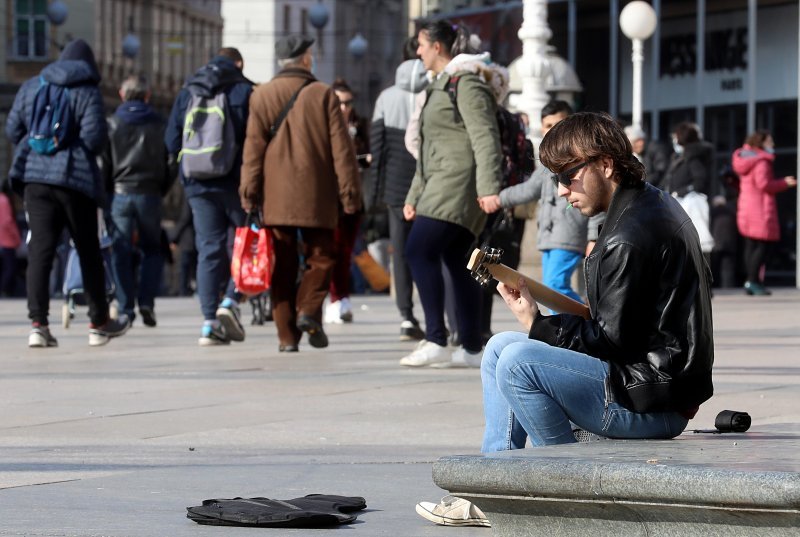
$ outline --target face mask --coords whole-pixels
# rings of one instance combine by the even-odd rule
[[[684,148],[680,145],[676,143],[678,142],[673,142],[673,148],[675,153],[679,155],[682,155]]]
[[[311,61],[311,66],[310,71],[312,75],[316,75],[317,65],[316,57],[312,54]]]
[[[775,151],[774,147],[766,147],[765,146],[764,151],[770,154],[774,154]]]

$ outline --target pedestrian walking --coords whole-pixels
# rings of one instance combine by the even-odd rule
[[[780,239],[780,226],[775,195],[798,185],[795,176],[776,178],[773,171],[775,141],[768,130],[757,130],[746,138],[743,146],[735,151],[732,157],[733,169],[740,177],[740,189],[737,207],[737,224],[739,232],[745,239],[744,255],[746,272],[745,292],[749,295],[770,295],[770,291],[764,285],[765,265],[771,246]]]
[[[386,205],[392,249],[392,271],[395,300],[401,317],[400,340],[420,340],[424,338],[424,332],[414,314],[413,295],[413,282],[409,265],[405,256],[405,246],[413,223],[403,218],[403,206],[416,169],[416,159],[406,150],[404,138],[415,104],[416,97],[428,84],[425,67],[416,54],[418,42],[416,37],[410,37],[406,42],[404,49],[404,61],[396,69],[395,84],[381,92],[375,104],[370,131],[370,138],[373,160],[365,186],[366,210],[370,211],[372,204],[382,203]]]
[[[133,322],[136,316],[134,310],[137,302],[144,326],[156,327],[155,298],[161,289],[164,261],[161,251],[162,198],[169,191],[177,171],[175,160],[169,157],[164,141],[166,120],[149,105],[151,94],[149,85],[145,77],[133,75],[127,78],[120,87],[119,94],[123,102],[108,119],[108,143],[100,158],[100,165],[107,189],[114,194],[111,203],[112,239],[112,256],[116,281],[116,288],[120,309]],[[134,257],[137,249],[142,253],[137,276],[134,272]]]
[[[27,286],[28,308],[32,326],[28,340],[29,347],[55,347],[59,344],[49,329],[49,281],[54,255],[64,228],[68,230],[79,256],[90,320],[89,331],[89,346],[105,345],[111,338],[123,335],[130,327],[130,321],[124,313],[119,319],[110,319],[105,286],[106,279],[98,236],[98,209],[105,201],[104,190],[96,159],[108,138],[102,98],[98,85],[101,79],[91,47],[84,40],[78,39],[68,43],[57,60],[44,68],[40,74],[24,82],[16,96],[6,124],[6,132],[9,140],[16,145],[10,178],[24,190],[24,202],[30,229],[28,249]]]
[[[262,209],[264,223],[274,236],[275,262],[271,285],[273,312],[281,352],[297,352],[303,331],[307,333],[311,347],[322,348],[329,344],[322,326],[322,305],[329,288],[335,257],[334,231],[338,224],[340,204],[344,214],[354,215],[361,205],[361,190],[355,152],[338,97],[330,86],[316,80],[312,72],[314,63],[313,38],[293,34],[277,40],[275,50],[281,70],[270,82],[257,86],[251,99],[240,191],[242,207],[247,211]],[[302,241],[304,269],[298,285],[298,240]]]
[[[502,176],[502,156],[496,119],[496,100],[490,86],[500,74],[487,63],[479,72],[458,68],[461,53],[469,50],[468,34],[463,28],[443,20],[426,24],[418,34],[418,53],[426,69],[435,72],[435,79],[426,90],[427,98],[421,113],[419,130],[420,144],[418,166],[403,208],[405,218],[414,222],[406,244],[405,253],[425,311],[426,335],[414,351],[400,360],[401,365],[415,367],[444,363],[463,366],[475,366],[480,360],[480,288],[464,268],[471,245],[484,227],[487,219],[483,205],[485,198],[499,193]],[[457,323],[462,346],[451,354],[447,349],[447,333],[444,321],[444,285],[441,267],[442,260],[452,278],[457,308]],[[451,76],[458,76],[457,98],[454,103],[448,90]]]
[[[334,235],[336,253],[329,292],[330,296],[330,303],[325,311],[325,322],[337,324],[353,322],[353,313],[350,298],[352,257],[353,251],[360,232],[360,226],[363,210],[360,210],[353,214],[348,214],[340,211],[338,222]],[[359,175],[370,165],[370,144],[367,121],[359,115],[355,108],[353,91],[344,79],[337,78],[332,87],[340,103],[340,110],[345,120],[359,165]]]
[[[200,346],[220,345],[245,340],[245,332],[240,319],[239,303],[243,297],[235,288],[230,272],[229,230],[244,225],[245,215],[239,202],[238,192],[249,100],[254,84],[242,74],[244,62],[239,50],[226,46],[207,64],[198,70],[178,94],[167,125],[165,140],[168,151],[180,160],[180,175],[192,214],[198,258],[197,271],[197,291],[204,320],[198,342]]]

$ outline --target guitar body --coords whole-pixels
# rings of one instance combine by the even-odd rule
[[[517,290],[519,278],[523,278],[532,296],[536,302],[558,313],[578,315],[586,319],[590,318],[589,307],[563,294],[558,292],[531,278],[499,262],[502,250],[486,248],[482,250],[475,248],[466,267],[483,286],[493,279]]]

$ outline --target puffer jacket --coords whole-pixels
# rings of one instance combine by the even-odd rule
[[[403,62],[396,70],[395,84],[381,92],[375,104],[370,131],[370,143],[373,159],[370,171],[366,174],[364,187],[366,210],[372,209],[370,201],[383,201],[386,205],[398,207],[403,205],[416,169],[416,160],[406,149],[404,142],[405,132],[414,109],[415,97],[424,89],[428,82],[425,69],[421,61],[416,59]]]
[[[170,189],[176,168],[171,163],[164,142],[165,120],[146,103],[141,101],[128,101],[120,105],[114,114],[107,119],[109,142],[103,152],[99,163],[107,191],[124,194],[143,194],[163,196]]]
[[[748,238],[765,241],[778,241],[780,237],[780,228],[777,205],[775,195],[788,189],[789,185],[781,178],[774,178],[773,170],[774,155],[760,149],[745,145],[733,152],[732,161],[733,169],[740,177],[740,191],[737,204],[737,225],[741,235]]]
[[[14,159],[9,176],[15,188],[21,183],[38,183],[64,187],[81,193],[93,199],[99,204],[104,204],[105,196],[96,158],[105,145],[107,130],[102,97],[98,87],[100,79],[93,58],[89,61],[77,59],[59,60],[48,65],[42,70],[40,75],[30,79],[23,84],[17,94],[6,122],[6,135],[15,146]],[[31,150],[27,142],[33,102],[41,84],[40,76],[47,82],[69,88],[70,109],[76,131],[70,134],[71,140],[68,146],[51,155],[43,155]]]
[[[634,186],[619,186],[614,194],[596,246],[585,262],[586,287],[591,316],[588,320],[572,315],[537,316],[529,337],[589,355],[609,363],[610,373],[606,380],[607,398],[635,412],[675,411],[689,414],[713,394],[712,369],[714,353],[710,284],[711,275],[700,248],[699,237],[690,219],[673,197],[649,184],[641,183]]]
[[[405,203],[414,206],[418,215],[457,224],[469,230],[477,237],[484,228],[487,216],[480,208],[476,198],[499,193],[502,179],[502,154],[496,117],[496,93],[493,89],[503,74],[499,67],[470,55],[460,55],[453,59],[445,69],[426,89],[426,100],[420,118],[420,151],[416,172]],[[461,121],[456,122],[453,103],[446,88],[452,75],[459,75],[457,101]]]
[[[165,135],[165,143],[170,154],[176,157],[182,148],[182,137],[186,110],[192,94],[210,97],[222,91],[226,94],[236,137],[237,158],[227,176],[199,181],[194,179],[184,177],[181,169],[180,174],[187,198],[204,193],[212,192],[237,192],[239,187],[242,154],[248,117],[249,100],[254,86],[253,82],[246,78],[231,60],[222,56],[217,56],[196,72],[180,91],[173,106],[167,125]]]

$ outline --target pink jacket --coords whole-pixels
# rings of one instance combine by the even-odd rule
[[[12,206],[8,197],[4,194],[0,192],[0,247],[16,249],[20,244],[21,241],[19,229],[16,222]]]
[[[774,155],[763,150],[751,147],[746,144],[741,148],[736,150],[733,154],[732,161],[733,169],[740,177],[740,190],[737,209],[737,223],[740,234],[748,238],[765,241],[778,241],[780,237],[780,231],[777,206],[775,194],[786,190],[790,187],[782,178],[776,179],[773,175],[773,167]]]

